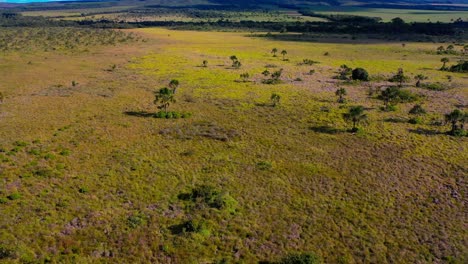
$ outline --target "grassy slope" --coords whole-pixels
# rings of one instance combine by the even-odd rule
[[[11,154],[2,153],[0,197],[20,192],[21,198],[0,204],[0,245],[15,252],[21,259],[49,258],[63,261],[94,262],[98,259],[115,262],[149,261],[167,263],[196,263],[218,260],[224,257],[251,262],[255,260],[273,260],[292,251],[313,251],[330,263],[392,262],[399,263],[427,262],[451,256],[463,263],[467,234],[464,230],[466,204],[467,141],[438,134],[424,135],[415,130],[443,131],[448,128],[384,122],[387,117],[405,117],[410,105],[401,105],[398,112],[384,113],[377,110],[381,102],[366,97],[367,88],[359,86],[348,86],[350,104],[362,104],[369,108],[370,124],[358,135],[340,132],[348,127],[341,119],[342,110],[335,102],[333,76],[336,68],[344,62],[352,67],[365,66],[371,74],[388,73],[402,65],[411,74],[422,72],[434,79],[442,80],[444,74],[433,69],[440,67],[440,57],[426,52],[437,48],[436,44],[408,43],[405,49],[396,44],[357,45],[278,42],[247,38],[240,34],[169,31],[161,29],[138,29],[150,42],[73,54],[34,53],[1,55],[0,71],[4,72],[1,89],[8,98],[0,106],[0,145]],[[192,112],[194,117],[183,120],[162,120],[125,115],[126,111],[154,111],[151,91],[164,85],[174,77],[182,82],[173,109]],[[199,183],[209,183],[227,192],[238,201],[237,214],[188,204],[176,197]],[[427,94],[429,102],[424,103],[430,116],[437,117],[459,105],[466,105],[467,89],[463,88],[443,92],[414,91]],[[170,227],[187,220],[207,218],[210,232],[182,235],[171,234]],[[285,69],[284,84],[273,86],[258,84],[265,64],[274,64]],[[284,62],[268,53],[274,47],[288,49],[290,61]],[[273,91],[282,95],[281,108],[264,106]],[[244,66],[239,70],[227,69],[233,54],[238,55]],[[256,82],[236,83],[239,74],[248,71]],[[142,216],[143,222],[135,229],[129,226],[128,216]],[[322,62],[317,66],[297,66],[305,57]],[[339,131],[335,134],[315,132],[319,126],[331,126]],[[454,82],[467,87],[466,76],[454,74]],[[201,134],[213,137],[240,134],[226,142],[206,137]],[[11,153],[15,141],[23,141],[29,144]],[[205,58],[209,61],[209,68],[198,67]],[[52,87],[57,84],[63,84],[70,92]],[[106,71],[112,63],[118,65],[114,72]],[[318,71],[314,76],[306,74],[312,67]],[[72,80],[79,82],[78,88],[69,87]],[[304,82],[292,82],[295,77],[301,77]]]

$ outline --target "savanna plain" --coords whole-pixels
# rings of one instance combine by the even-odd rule
[[[467,137],[446,134],[452,127],[445,123],[445,115],[457,108],[465,110],[468,98],[468,74],[440,70],[443,62],[449,66],[464,58],[462,45],[454,44],[456,53],[440,55],[436,50],[451,43],[401,42],[323,38],[316,42],[284,41],[248,32],[201,32],[153,28],[114,30],[66,28],[1,29],[3,38],[0,69],[0,262],[13,263],[277,263],[291,254],[306,254],[311,262],[280,262],[290,263],[467,263]],[[404,73],[400,86],[412,100],[387,100],[379,93],[394,84],[387,80]],[[368,71],[370,82],[352,81],[343,65],[352,69],[363,68]],[[171,97],[164,102],[163,88],[176,79],[176,90],[166,90]],[[358,115],[352,116],[353,106],[360,106]],[[411,111],[416,106],[425,111]],[[166,105],[158,110],[159,101]]]

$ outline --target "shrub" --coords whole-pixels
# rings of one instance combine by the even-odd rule
[[[353,80],[368,81],[369,79],[369,75],[367,71],[365,69],[361,68],[357,68],[352,71],[352,78]]]
[[[145,223],[146,221],[146,216],[141,213],[137,213],[139,214],[132,215],[127,218],[127,225],[132,228],[135,228]]]
[[[263,161],[257,163],[257,168],[260,170],[268,170],[272,169],[273,166],[272,166],[271,162]]]
[[[16,200],[21,198],[21,194],[20,194],[16,192],[17,193],[13,193],[6,197],[10,200]]]
[[[304,59],[303,62],[304,65],[312,65],[317,64],[320,62],[309,59]]]
[[[86,194],[84,193],[88,193],[88,189],[86,187],[82,187],[79,189],[79,193]]]
[[[411,124],[422,124],[423,122],[422,118],[418,117],[414,117],[410,119],[407,121]]]
[[[446,85],[442,83],[438,82],[434,82],[436,83],[431,83],[421,84],[420,87],[424,89],[436,91],[442,91],[448,89]]]
[[[212,208],[215,208],[221,210],[225,210],[231,213],[235,213],[238,202],[231,196],[226,192],[222,192],[210,185],[198,185],[193,188],[190,193],[186,194],[181,194],[177,197],[180,199],[203,203],[207,205]]]
[[[167,112],[163,111],[160,111],[154,114],[154,116],[155,118],[168,119],[188,118],[191,117],[191,113],[178,112],[174,111]]]
[[[421,115],[426,113],[425,109],[419,104],[415,104],[417,105],[414,105],[412,109],[410,109],[409,114],[416,115]]]
[[[192,233],[199,233],[208,237],[211,233],[208,222],[206,220],[202,219],[198,220],[193,219],[185,222],[181,225],[183,233],[187,232]]]
[[[458,64],[451,66],[449,70],[452,72],[468,72],[468,61],[460,61]]]

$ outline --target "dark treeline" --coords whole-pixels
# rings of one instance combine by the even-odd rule
[[[345,19],[344,22],[340,20],[328,22],[271,22],[243,21],[237,22],[221,19],[216,21],[196,22],[158,21],[128,22],[119,22],[108,20],[91,20],[77,21],[51,20],[40,17],[27,17],[14,13],[0,13],[0,27],[7,27],[73,26],[103,28],[127,28],[150,27],[166,27],[203,30],[204,29],[239,29],[257,31],[282,32],[316,33],[357,34],[420,34],[440,36],[444,35],[452,36],[464,33],[468,27],[468,22],[459,21],[452,23],[406,23],[402,20],[398,18],[389,23],[385,23],[372,21],[358,22],[352,20],[352,18]]]
[[[405,5],[399,4],[401,5],[395,4],[366,4],[364,5],[358,5],[358,7],[371,8],[377,8],[396,9],[400,9],[421,10],[432,10],[436,11],[439,10],[450,11],[467,11],[468,9],[466,6],[448,5],[442,5],[444,4],[438,5]]]

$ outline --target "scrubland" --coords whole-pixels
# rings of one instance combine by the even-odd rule
[[[467,138],[445,135],[450,127],[443,125],[443,115],[456,108],[466,109],[468,81],[466,74],[439,71],[441,55],[434,54],[438,43],[367,43],[358,41],[354,44],[291,42],[249,37],[244,33],[192,32],[154,28],[123,31],[140,36],[121,43],[86,41],[91,45],[72,53],[64,46],[56,50],[12,48],[0,55],[0,91],[6,96],[0,106],[0,258],[8,263],[28,262],[77,263],[249,263],[278,260],[290,253],[311,252],[327,263],[463,263],[467,261],[466,205],[468,161]],[[370,91],[389,85],[384,81],[402,67],[411,78],[404,88],[420,96],[417,102],[398,104],[396,111],[388,112],[379,109],[384,104]],[[172,78],[181,81],[170,110],[193,113],[189,119],[161,119],[151,117],[157,111],[152,92],[166,85]],[[342,116],[352,104],[365,106],[368,120],[357,133],[351,133]],[[334,79],[341,64],[368,69],[372,82],[347,82]],[[435,91],[414,87],[413,77],[418,74],[429,76],[424,82],[442,82],[451,89]],[[415,103],[420,103],[427,111],[421,124],[410,124],[408,112]],[[265,68],[272,72],[283,68],[280,84],[263,84]],[[335,95],[338,86],[348,90],[345,104],[339,104]],[[272,48],[287,50],[286,60],[271,55]],[[272,92],[282,96],[279,105],[273,108],[269,100]],[[230,55],[235,55],[243,65],[238,69],[231,67]],[[313,65],[302,65],[304,58],[318,61]],[[449,55],[452,65],[462,55]],[[246,72],[251,76],[242,82],[239,75]]]

